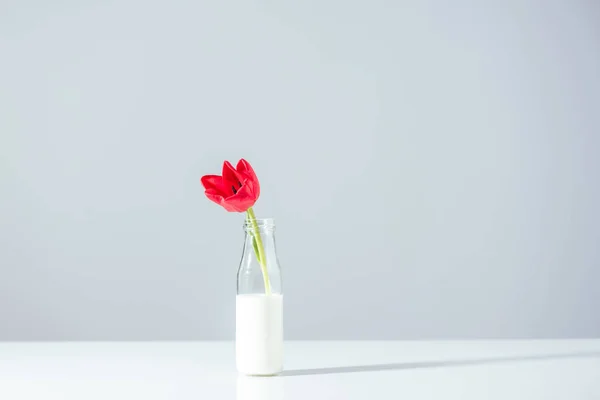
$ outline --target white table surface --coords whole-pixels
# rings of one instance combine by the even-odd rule
[[[0,343],[0,399],[126,399],[130,400],[175,399],[259,399],[263,400],[282,399],[478,399],[600,399],[600,340],[540,340],[536,341],[440,341],[364,342],[285,342],[285,371],[283,376],[262,378],[238,376],[234,364],[234,347],[232,342],[158,342]]]

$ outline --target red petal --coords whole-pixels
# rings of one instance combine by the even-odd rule
[[[251,183],[246,182],[242,186],[237,193],[231,196],[224,199],[221,205],[229,211],[244,212],[255,204],[257,200],[254,190]]]
[[[244,178],[241,174],[239,174],[229,161],[224,161],[223,166],[222,173],[223,181],[227,187],[234,186],[236,190],[240,187],[243,182]]]
[[[238,173],[246,178],[247,182],[244,184],[249,184],[250,188],[253,192],[253,195],[257,200],[260,195],[260,185],[257,177],[251,165],[244,159],[240,159],[237,164],[236,168]]]
[[[215,193],[213,189],[209,189],[205,191],[205,195],[206,195],[208,199],[220,205],[225,207],[227,209],[224,204],[224,197],[219,194]],[[230,211],[232,210],[228,210],[226,211]]]
[[[201,178],[202,184],[206,190],[211,189],[225,197],[230,195],[232,193],[230,188],[229,189],[225,185],[221,176],[215,175],[206,175]]]

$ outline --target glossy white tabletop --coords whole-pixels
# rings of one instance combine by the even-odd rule
[[[540,340],[536,341],[454,341],[380,342],[285,342],[286,370],[282,376],[261,378],[238,376],[234,366],[234,347],[232,342],[34,343],[0,343],[0,399],[145,399],[259,399],[263,400],[282,399],[478,399],[600,399],[600,340]]]

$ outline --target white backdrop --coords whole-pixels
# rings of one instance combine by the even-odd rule
[[[600,190],[598,151],[600,144],[600,6],[592,1],[549,2],[421,1],[309,1],[301,2],[89,0],[79,1],[4,0],[0,8],[0,340],[137,339],[228,339],[233,338],[235,275],[243,241],[241,215],[229,214],[204,198],[199,176],[219,172],[223,159],[248,158],[262,182],[262,196],[256,207],[258,215],[276,217],[285,289],[285,325],[287,339],[352,339],[600,336],[599,294]]]

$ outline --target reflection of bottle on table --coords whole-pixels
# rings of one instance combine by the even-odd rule
[[[284,387],[284,377],[262,377],[239,375],[237,382],[237,393],[236,400],[283,400],[285,396]]]

